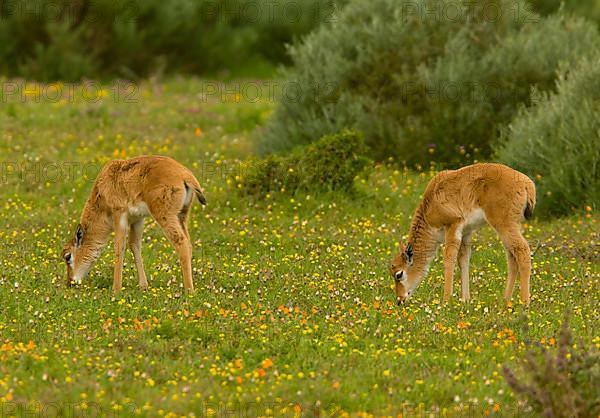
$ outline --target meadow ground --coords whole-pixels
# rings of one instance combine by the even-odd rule
[[[504,251],[489,227],[476,235],[472,267],[472,303],[441,305],[442,281],[441,259],[434,260],[430,274],[407,305],[396,307],[387,268],[432,171],[412,172],[396,169],[393,163],[376,166],[357,180],[358,193],[287,196],[278,192],[259,202],[236,195],[236,182],[252,149],[252,142],[275,105],[268,97],[251,103],[244,95],[203,95],[208,85],[199,80],[177,79],[161,83],[148,81],[134,91],[106,86],[97,101],[84,100],[81,89],[54,101],[48,91],[31,85],[23,93],[0,96],[0,154],[2,158],[2,185],[0,189],[0,403],[3,416],[38,413],[47,416],[181,416],[189,414],[223,416],[298,416],[391,415],[440,410],[456,416],[509,415],[523,410],[501,376],[502,364],[514,365],[530,341],[553,347],[565,310],[570,309],[575,337],[587,344],[600,345],[599,315],[600,283],[598,215],[583,208],[579,216],[548,222],[537,219],[525,225],[526,236],[535,248],[531,307],[506,306],[501,298],[506,272]],[[138,291],[131,253],[127,253],[123,292],[114,298],[110,292],[113,256],[110,245],[80,288],[67,288],[60,250],[73,232],[97,171],[106,160],[142,154],[169,154],[193,170],[205,188],[209,206],[193,208],[190,224],[194,245],[195,294],[183,295],[180,271],[174,252],[155,224],[147,223],[143,251],[151,290]]]

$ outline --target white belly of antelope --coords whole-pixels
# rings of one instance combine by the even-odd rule
[[[463,230],[467,230],[471,231],[479,229],[482,226],[487,222],[485,215],[485,213],[482,208],[477,208],[470,213],[465,217],[465,221],[464,223]]]
[[[149,215],[149,209],[145,202],[141,201],[140,201],[135,204],[128,207],[128,214],[130,218],[138,219],[139,218],[145,217]]]

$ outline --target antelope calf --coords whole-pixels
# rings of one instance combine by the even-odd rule
[[[535,185],[527,176],[504,165],[488,163],[471,165],[460,169],[440,172],[427,185],[422,201],[414,213],[407,244],[401,244],[401,251],[392,261],[390,269],[395,281],[395,291],[398,304],[403,303],[421,282],[440,244],[444,241],[444,301],[448,301],[452,294],[453,271],[457,260],[461,271],[462,300],[470,300],[469,281],[469,262],[471,254],[471,235],[487,222],[498,232],[506,251],[508,264],[508,276],[504,296],[508,301],[512,297],[516,276],[520,275],[520,289],[521,301],[526,305],[530,299],[529,285],[531,268],[531,255],[529,245],[521,233],[521,223],[524,218],[529,219],[532,215],[536,200]]]
[[[122,273],[126,238],[129,230],[129,247],[133,253],[140,287],[145,290],[148,286],[141,253],[141,242],[145,216],[149,215],[153,217],[177,251],[183,274],[184,289],[193,290],[191,261],[192,249],[187,224],[188,217],[194,195],[204,206],[206,201],[198,181],[190,171],[171,158],[159,156],[141,156],[127,160],[116,160],[108,162],[101,170],[94,183],[92,191],[86,202],[74,237],[64,247],[62,254],[67,266],[67,284],[80,283],[90,270],[106,243],[111,232],[115,231],[115,260],[113,282],[113,292],[119,292],[122,287]]]

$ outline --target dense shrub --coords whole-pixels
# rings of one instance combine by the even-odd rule
[[[498,159],[535,178],[538,190],[538,210],[540,214],[553,215],[564,215],[576,208],[582,209],[586,205],[597,205],[600,200],[600,102],[600,59],[585,59],[575,70],[564,69],[559,79],[556,93],[536,95],[536,105],[529,109],[523,109],[504,133],[498,152]]]
[[[204,73],[237,68],[265,59],[275,63],[286,62],[285,45],[309,31],[320,23],[330,24],[333,7],[331,0],[287,0],[276,2],[265,0],[39,0],[15,0],[0,3],[0,73],[11,76],[18,75],[40,80],[64,80],[77,81],[83,77],[143,76],[160,71],[176,71],[188,73]]]
[[[541,14],[547,15],[548,14],[554,13],[562,7],[564,11],[579,15],[595,21],[596,23],[600,24],[600,3],[596,0],[570,0],[566,1],[562,0],[529,0],[534,10]]]
[[[491,155],[491,142],[497,139],[500,128],[510,121],[521,104],[528,105],[532,86],[542,91],[553,88],[559,62],[573,63],[581,56],[600,48],[600,38],[595,26],[582,19],[553,16],[542,20],[527,9],[527,4],[510,0],[490,0],[479,2],[392,0],[375,0],[368,2],[354,0],[339,12],[336,25],[323,25],[290,50],[294,65],[283,73],[290,85],[299,86],[302,94],[284,94],[272,119],[261,136],[259,146],[263,153],[284,151],[348,126],[363,131],[373,156],[381,161],[390,156],[409,163],[427,163],[432,159],[454,165]]]
[[[269,156],[264,159],[250,162],[246,168],[239,184],[239,191],[245,195],[263,196],[272,191],[280,191],[293,194],[299,191],[315,192],[336,190],[349,191],[353,188],[354,179],[365,167],[368,163],[368,159],[364,157],[366,150],[362,134],[354,131],[344,130],[339,133],[323,137],[314,143],[297,149],[288,156]]]
[[[529,350],[522,361],[523,376],[519,377],[506,365],[503,370],[505,378],[511,389],[524,398],[538,415],[548,418],[583,418],[600,416],[600,408],[600,353],[595,347],[587,348],[579,344],[573,345],[572,333],[567,319],[564,320],[559,337],[556,350],[549,350],[541,346]]]

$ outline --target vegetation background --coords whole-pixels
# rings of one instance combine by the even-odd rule
[[[600,266],[597,206],[600,201],[600,1],[482,0],[472,3],[447,0],[213,0],[13,0],[0,2],[0,415],[39,414],[45,416],[409,416],[430,413],[452,416],[511,416],[521,414],[556,416],[598,416]],[[439,258],[409,304],[396,307],[387,268],[428,180],[440,170],[478,161],[503,161],[529,175],[538,186],[537,216],[523,227],[533,250],[532,306],[506,305],[500,300],[506,274],[503,248],[491,229],[477,235],[472,263],[472,304],[440,304],[442,268]],[[153,222],[148,222],[143,249],[151,290],[137,290],[132,257],[127,254],[124,292],[110,295],[113,255],[109,246],[81,288],[66,288],[60,250],[73,231],[96,174],[105,161],[142,154],[168,154],[193,170],[206,190],[208,208],[194,207],[190,227],[194,243],[195,294],[185,296],[173,250]],[[571,313],[570,330],[560,325],[568,309]],[[519,373],[521,363],[534,374]],[[543,354],[534,363],[532,350]],[[580,394],[574,401],[564,393]]]

